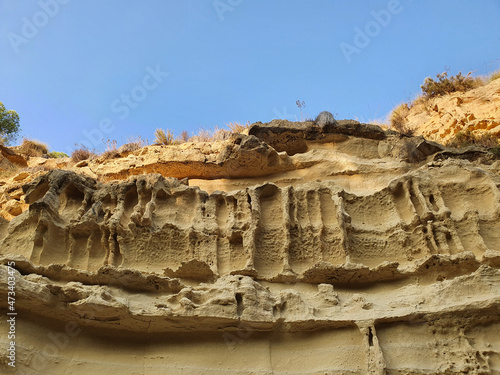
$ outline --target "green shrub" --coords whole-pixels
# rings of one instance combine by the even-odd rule
[[[16,139],[20,130],[19,121],[19,116],[16,111],[12,110],[7,110],[2,102],[0,102],[0,141],[2,145],[6,144],[7,145],[11,142]]]
[[[470,72],[464,77],[460,71],[457,75],[449,77],[447,71],[437,75],[437,80],[427,77],[421,87],[424,97],[431,98],[444,95],[455,92],[464,92],[480,86],[484,83],[481,78],[474,78],[470,76],[472,72]]]
[[[69,157],[66,153],[62,152],[53,151],[47,154],[51,158],[64,158]]]

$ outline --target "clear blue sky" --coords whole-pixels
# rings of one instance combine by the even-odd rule
[[[355,118],[365,122],[383,117],[396,105],[415,96],[425,78],[448,69],[452,73],[473,71],[477,75],[500,69],[500,0],[368,0],[364,1],[304,0],[150,0],[146,1],[102,0],[44,0],[36,1],[0,0],[0,101],[20,114],[22,135],[47,142],[53,150],[69,152],[76,143],[86,142],[103,150],[103,144],[98,138],[116,139],[119,145],[125,143],[129,137],[139,135],[152,141],[157,127],[194,132],[201,127],[210,128],[232,122],[267,122],[275,118],[301,118],[296,100],[306,101],[305,114],[313,117],[322,110],[329,110],[338,118]]]

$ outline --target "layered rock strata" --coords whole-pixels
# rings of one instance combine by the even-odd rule
[[[266,149],[262,155],[276,155],[286,170],[263,170],[266,176],[247,173],[224,180],[216,190],[217,179],[204,181],[199,174],[180,180],[157,173],[121,175],[119,179],[95,178],[70,171],[53,170],[22,186],[23,200],[29,208],[10,220],[0,219],[0,249],[2,281],[12,272],[16,277],[17,339],[17,371],[28,374],[78,374],[101,373],[149,374],[486,374],[500,372],[500,162],[481,156],[471,161],[444,154],[440,147],[417,138],[404,139],[392,133],[348,121],[331,129],[299,128],[294,124],[255,124],[249,135],[234,138],[256,146],[244,150]],[[8,322],[1,320],[0,344],[7,346]],[[0,307],[7,308],[7,283],[0,284]],[[7,357],[2,353],[0,368],[5,372],[9,370]],[[244,160],[238,155],[214,163],[223,169],[226,160]],[[212,189],[200,189],[204,182]]]

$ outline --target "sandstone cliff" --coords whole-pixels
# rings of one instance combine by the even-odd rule
[[[8,262],[15,262],[17,323],[17,365],[22,374],[90,374],[94,373],[161,374],[485,374],[500,372],[500,160],[484,151],[454,152],[418,137],[410,138],[351,120],[321,127],[275,120],[269,124],[255,123],[247,135],[234,135],[230,140],[208,144],[186,144],[178,146],[150,146],[115,160],[95,160],[62,170],[39,171],[7,181],[3,188],[5,203],[17,201],[20,208],[0,217],[0,248],[2,280],[7,280]],[[8,287],[6,283],[0,284],[0,306],[6,310]],[[8,323],[2,319],[0,342],[7,348]],[[9,359],[2,353],[0,368],[7,373]]]

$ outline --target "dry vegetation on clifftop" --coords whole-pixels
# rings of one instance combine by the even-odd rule
[[[449,77],[444,73],[435,80],[428,78],[422,87],[422,96],[409,103],[404,103],[396,107],[391,114],[390,122],[395,130],[411,135],[422,135],[427,139],[451,146],[466,146],[470,144],[477,144],[491,147],[491,140],[495,140],[497,148],[500,144],[500,80],[498,76],[499,72],[495,72],[488,77],[473,77],[460,75]],[[462,142],[466,133],[470,133],[469,139],[474,138],[474,142]],[[481,142],[483,138],[487,142]]]

